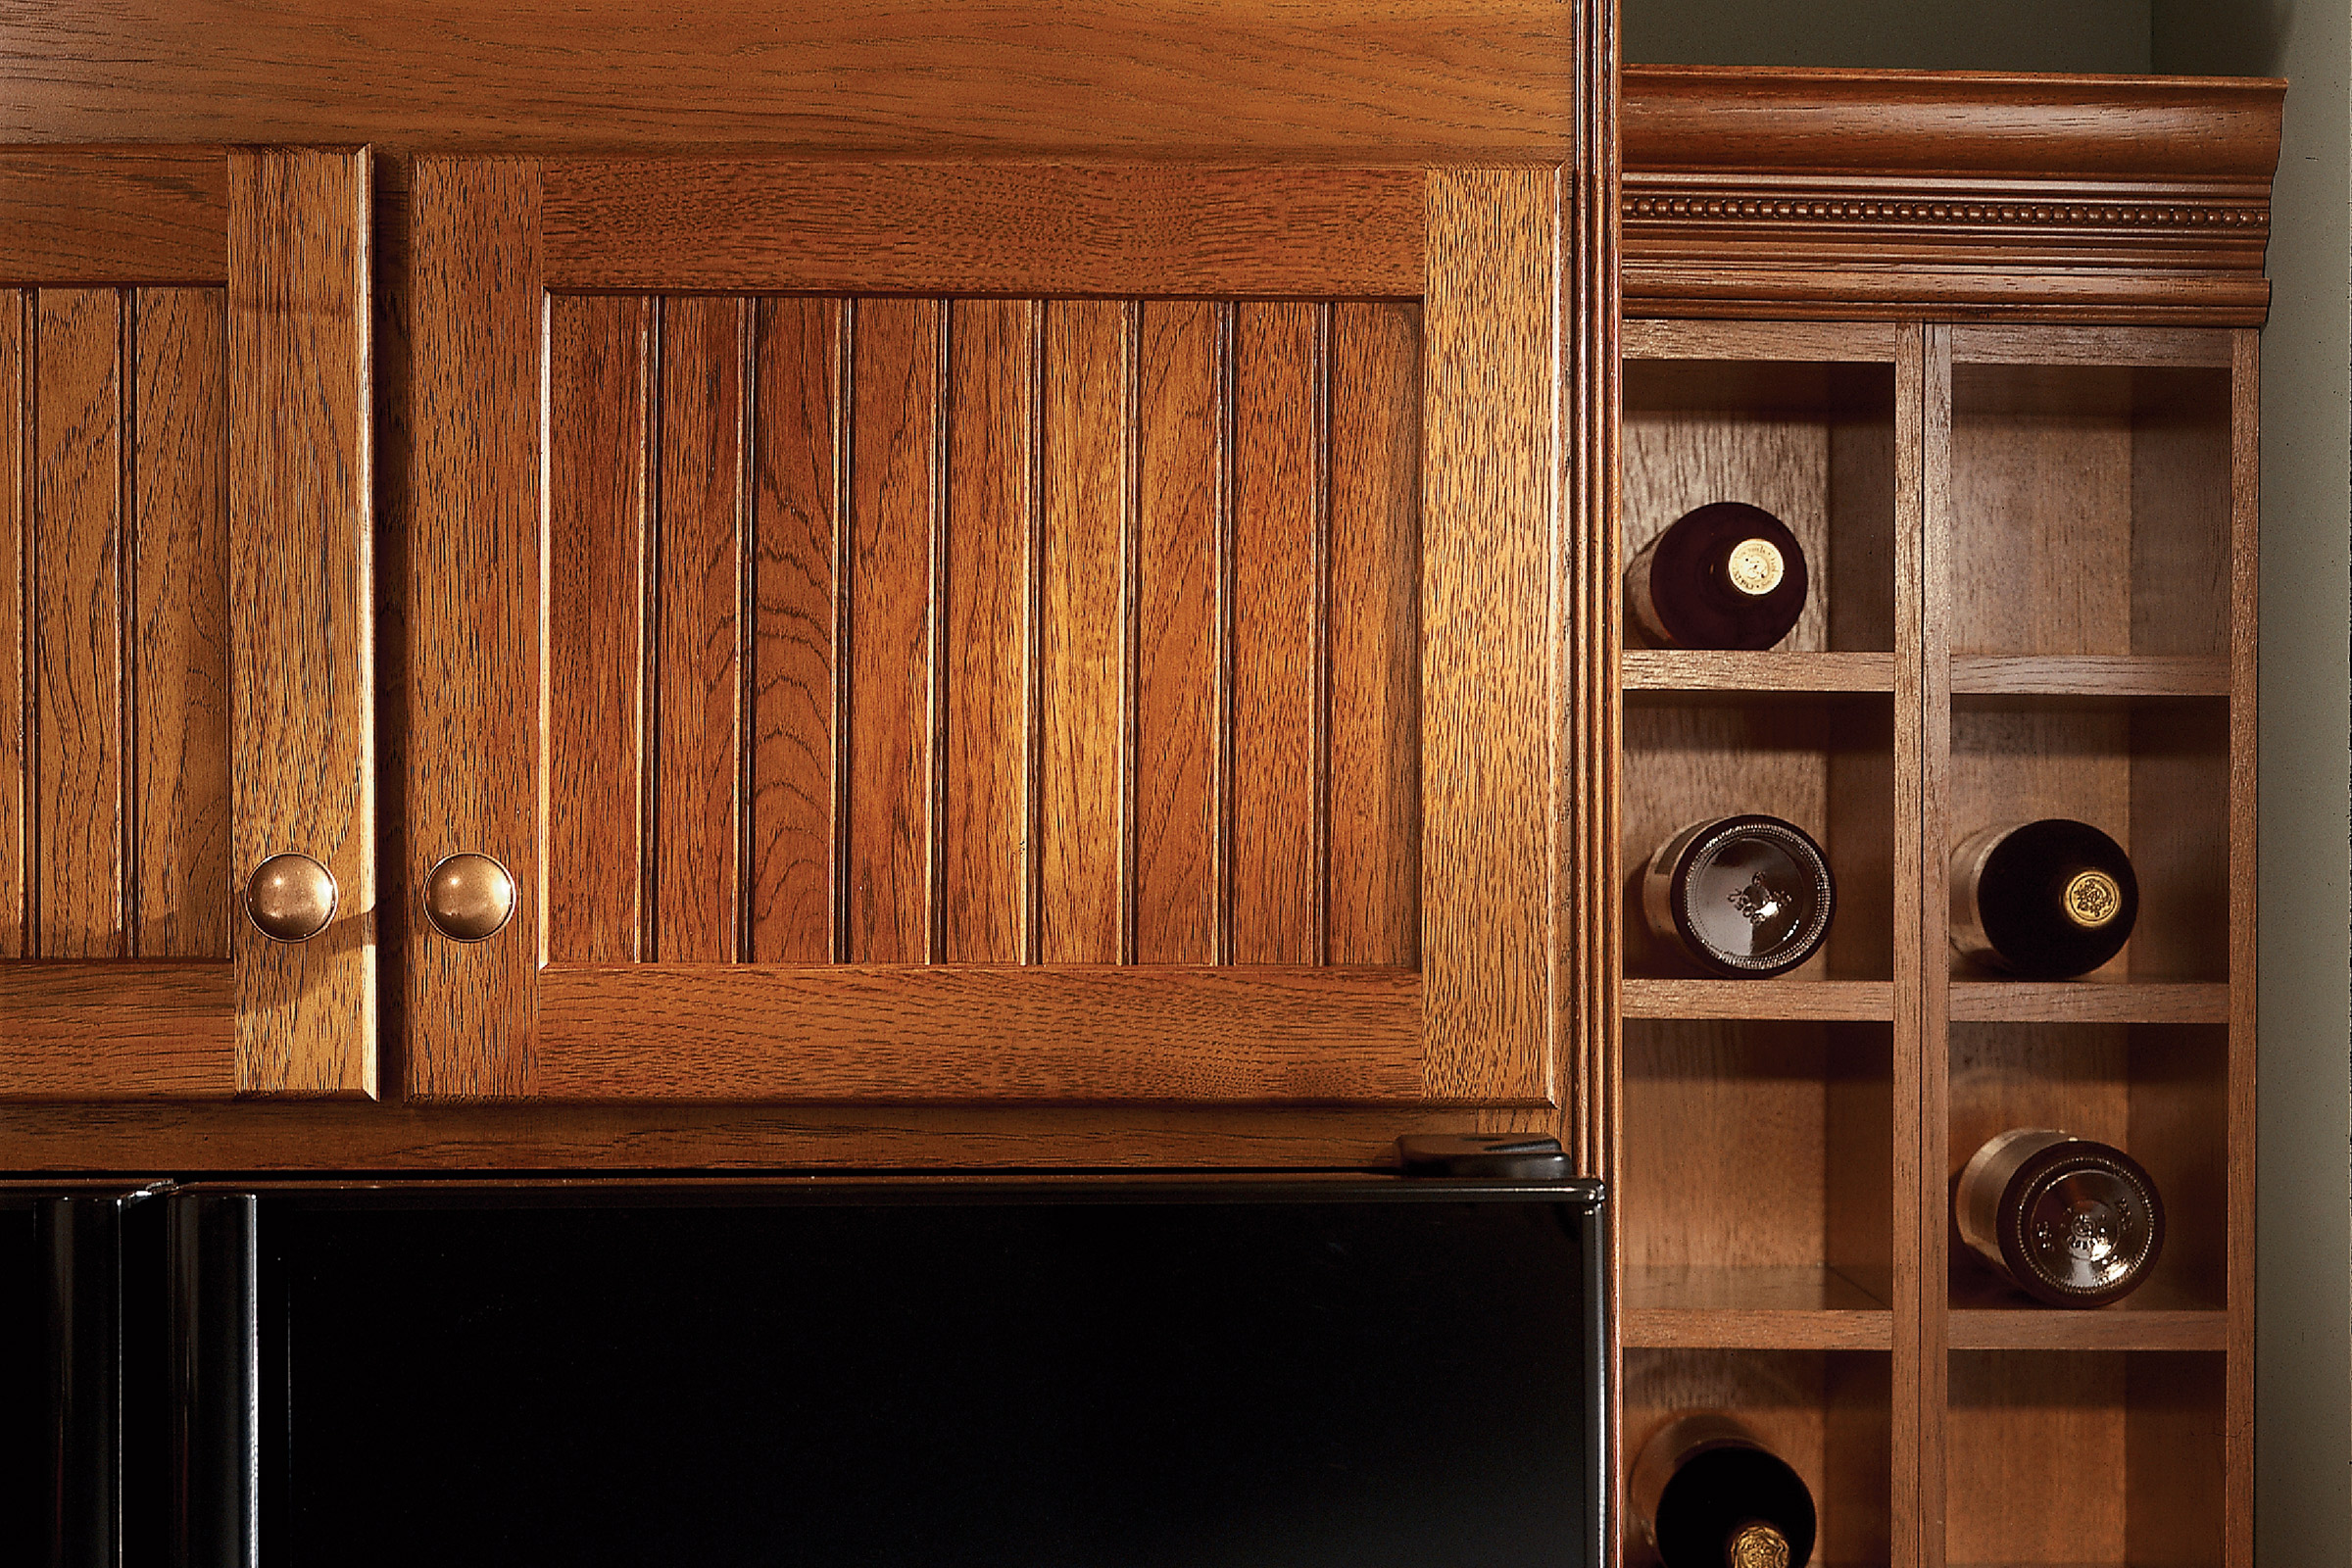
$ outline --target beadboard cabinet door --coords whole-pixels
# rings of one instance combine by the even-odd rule
[[[368,588],[368,162],[365,150],[149,147],[0,150],[0,1099],[71,1101],[374,1093],[372,807]]]
[[[1563,517],[1563,172],[1555,166],[1473,169],[445,157],[415,165],[411,308],[415,362],[409,661],[407,1092],[418,1099],[1557,1104],[1563,1012],[1571,645],[1580,628]]]

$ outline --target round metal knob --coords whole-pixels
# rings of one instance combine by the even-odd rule
[[[508,869],[489,856],[462,852],[443,858],[429,871],[424,891],[424,910],[435,929],[453,941],[479,942],[496,934],[513,915],[516,887]]]
[[[299,853],[284,853],[267,858],[254,870],[245,890],[246,910],[253,923],[266,937],[280,943],[300,943],[317,935],[328,925],[338,902],[338,889],[334,877],[321,862]]]

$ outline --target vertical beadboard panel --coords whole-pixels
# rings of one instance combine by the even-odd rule
[[[1329,958],[1333,964],[1413,966],[1418,958],[1420,861],[1420,310],[1414,304],[1344,303],[1331,308]]]
[[[740,827],[741,653],[750,302],[730,298],[675,297],[662,302],[656,683],[658,713],[655,956],[665,962],[724,962],[739,957],[741,899]]]
[[[1047,963],[1116,963],[1123,956],[1124,800],[1121,781],[1127,670],[1127,544],[1133,520],[1129,396],[1136,363],[1133,311],[1115,300],[1047,303],[1043,385],[1038,763],[1038,960]]]
[[[1220,821],[1221,526],[1226,499],[1225,308],[1209,302],[1152,302],[1141,312],[1139,543],[1133,777],[1135,823],[1134,959],[1143,963],[1207,963],[1221,961]]]
[[[34,952],[50,958],[115,956],[122,953],[122,297],[113,289],[48,289],[40,291],[36,333],[32,601],[37,849]]]
[[[949,481],[946,521],[945,741],[942,839],[941,956],[950,962],[1014,962],[1027,956],[1030,602],[1037,384],[1037,302],[963,300],[950,306]]]
[[[549,766],[547,944],[551,959],[571,962],[623,962],[640,958],[645,925],[643,857],[647,650],[644,635],[653,300],[642,297],[560,297],[550,301],[550,481],[548,634]]]
[[[845,305],[839,300],[767,299],[758,305],[754,517],[757,593],[752,644],[756,683],[752,708],[751,959],[761,962],[822,963],[835,956],[838,932],[836,686],[837,561],[841,538],[842,466],[847,457],[843,409]]]
[[[1323,875],[1318,814],[1326,741],[1322,697],[1325,415],[1323,306],[1287,302],[1239,305],[1235,332],[1235,437],[1232,538],[1232,959],[1242,963],[1312,964],[1322,960]]]
[[[31,293],[0,288],[0,958],[23,956],[26,951],[30,852],[27,780],[29,701],[25,681],[26,603],[30,498],[29,424],[31,385]]]
[[[932,956],[933,708],[933,559],[939,528],[944,304],[936,299],[858,300],[854,334],[851,631],[846,657],[851,686],[847,814],[848,927],[845,956],[854,962],[923,962]]]
[[[150,288],[135,295],[134,623],[131,664],[135,818],[133,952],[144,957],[228,958],[233,909],[229,808],[230,651],[226,494],[225,291],[206,288]]]

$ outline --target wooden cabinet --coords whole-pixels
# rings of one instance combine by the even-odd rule
[[[194,1100],[255,1095],[366,1096],[375,1091],[371,654],[369,600],[368,171],[364,151],[165,147],[110,150],[12,149],[0,154],[0,1100]],[[245,884],[266,860],[291,852],[333,879],[333,917],[306,942],[269,940],[243,910]]]
[[[1644,314],[1624,330],[1624,543],[1630,551],[1696,504],[1746,499],[1788,520],[1820,575],[1809,617],[1776,651],[1732,655],[1627,648],[1622,655],[1621,873],[1685,819],[1750,808],[1789,817],[1823,842],[1838,883],[1836,935],[1807,966],[1766,983],[1685,979],[1625,910],[1619,1161],[1626,1449],[1689,1407],[1735,1409],[1794,1462],[1822,1503],[1821,1562],[1933,1564],[2250,1562],[2256,343],[2278,84],[1912,78],[1878,89],[1847,75],[1629,72],[1626,284]],[[2149,1167],[2169,1209],[2165,1254],[2134,1296],[2095,1312],[2043,1309],[1984,1271],[1948,1228],[1951,1184],[1984,1139],[2015,1125],[2058,1127],[2129,1149]],[[1954,847],[1982,825],[2048,815],[2092,821],[2128,848],[2143,894],[2134,935],[2112,963],[2076,981],[2028,983],[1960,964],[1948,946],[1947,868]],[[1812,150],[1743,142],[1760,104]],[[2154,134],[2163,122],[2196,126],[2193,155]],[[1717,264],[1702,279],[1690,259],[1704,240]]]

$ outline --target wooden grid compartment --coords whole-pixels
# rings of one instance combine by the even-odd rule
[[[1887,1356],[1868,1351],[1675,1349],[1629,1349],[1625,1356],[1624,1430],[1628,1462],[1659,1428],[1678,1415],[1698,1410],[1733,1410],[1764,1444],[1792,1465],[1814,1494],[1821,1532],[1811,1562],[1828,1568],[1886,1563],[1889,1553],[1890,1382]],[[1643,1544],[1629,1540],[1625,1559],[1634,1568],[1646,1568],[1657,1560]]]
[[[2044,1351],[1956,1351],[1950,1358],[1947,1467],[1946,1561],[1954,1568],[2016,1568],[2094,1564],[2156,1568],[2206,1568],[2225,1560],[2224,1358],[2210,1353]]]

